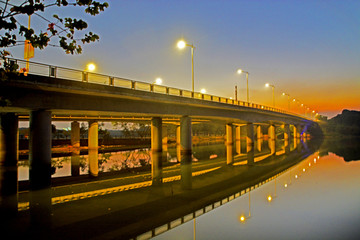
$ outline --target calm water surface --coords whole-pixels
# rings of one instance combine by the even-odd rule
[[[342,158],[332,153],[326,156],[317,158],[318,152],[270,182],[250,192],[250,204],[249,200],[249,193],[173,229],[157,236],[153,239],[274,239],[360,239],[360,161],[346,161]],[[247,217],[244,222],[239,221],[241,216]],[[271,202],[266,199],[270,194],[273,198]],[[251,216],[249,219],[249,204]]]

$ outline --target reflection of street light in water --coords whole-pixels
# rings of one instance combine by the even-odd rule
[[[246,219],[251,217],[251,204],[250,206],[251,202],[250,193],[251,192],[249,189],[249,213],[248,217],[246,217],[242,214],[239,218],[240,222],[244,223]]]

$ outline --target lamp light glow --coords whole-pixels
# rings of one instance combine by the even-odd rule
[[[181,41],[178,41],[177,46],[180,50],[181,49],[185,48],[186,44],[187,43],[183,40],[179,40]]]
[[[162,79],[160,78],[156,78],[155,83],[155,84],[160,85],[162,84]]]
[[[206,88],[205,90],[204,88],[199,91],[203,94],[207,93],[206,92]]]
[[[95,64],[91,63],[90,62],[87,66],[87,70],[90,71],[94,71],[96,68]]]

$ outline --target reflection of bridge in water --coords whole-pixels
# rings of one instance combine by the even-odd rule
[[[1,83],[0,93],[3,98],[9,100],[11,104],[2,108],[1,123],[2,136],[1,177],[2,210],[10,214],[18,211],[17,144],[18,120],[29,119],[30,131],[29,158],[30,162],[29,183],[29,205],[32,218],[47,226],[51,213],[51,203],[67,202],[71,200],[103,195],[98,189],[52,197],[51,186],[51,122],[58,120],[71,120],[71,141],[76,153],[71,163],[73,177],[79,176],[79,163],[77,150],[80,146],[80,130],[79,121],[89,121],[88,136],[89,157],[88,158],[89,174],[92,178],[89,185],[101,185],[110,183],[110,181],[95,181],[99,174],[98,143],[98,121],[126,121],[130,118],[134,121],[146,121],[151,123],[151,178],[142,184],[163,187],[164,182],[173,182],[179,180],[181,191],[194,189],[193,177],[199,175],[206,178],[212,174],[219,178],[215,173],[224,165],[236,167],[243,164],[241,172],[246,175],[255,170],[255,166],[269,160],[269,156],[275,156],[277,151],[275,129],[281,127],[283,131],[283,153],[290,154],[291,149],[297,149],[300,139],[306,140],[310,136],[305,132],[309,126],[316,124],[312,118],[261,105],[243,102],[205,94],[195,93],[183,90],[72,70],[32,63],[33,74],[26,76],[17,76]],[[196,167],[193,161],[191,126],[194,120],[198,122],[213,121],[226,125],[226,160],[223,165],[214,160],[214,166],[201,168],[197,171],[193,171]],[[177,124],[176,135],[178,149],[177,154],[180,164],[179,172],[173,176],[167,176],[167,170],[163,168],[162,163],[164,149],[162,144],[166,142],[167,134],[164,124]],[[116,181],[105,191],[120,192],[119,184],[128,185],[124,188],[138,188],[141,183],[130,183],[134,179],[128,178],[129,184],[120,183]],[[234,156],[234,152],[240,153],[241,134],[246,140],[245,156]],[[262,148],[262,141],[268,141],[268,156],[255,152],[255,148]],[[262,169],[279,168],[278,164],[268,163],[269,166],[264,165]],[[136,192],[130,194],[135,199]],[[259,171],[265,176],[268,172]],[[280,161],[285,167],[287,162]],[[27,203],[21,207],[27,209]],[[265,160],[257,163],[261,158]],[[171,192],[176,191],[171,187]]]

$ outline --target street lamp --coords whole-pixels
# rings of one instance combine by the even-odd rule
[[[87,66],[87,70],[92,72],[93,71],[96,69],[96,65],[93,63],[89,63]]]
[[[200,93],[205,94],[206,93],[206,89],[202,88],[200,91]]]
[[[191,47],[191,51],[192,67],[192,93],[194,93],[194,49],[195,49],[194,45],[186,43],[184,40],[180,40],[179,42],[178,40],[177,47],[180,49],[184,49],[186,46]]]
[[[248,82],[248,78],[249,72],[245,71],[241,70],[243,69],[238,69],[237,72],[239,74],[243,73],[242,72],[246,73],[246,77],[247,87],[247,101],[249,104],[249,93]]]
[[[156,78],[155,82],[154,83],[158,85],[161,85],[162,83],[162,79],[160,78]]]
[[[283,92],[282,94],[283,96],[287,96],[288,98],[288,109],[290,112],[290,95],[286,93]]]
[[[268,83],[266,83],[265,86],[268,87],[272,87],[272,91],[273,101],[273,107],[275,107],[275,97],[274,90],[275,86]]]

